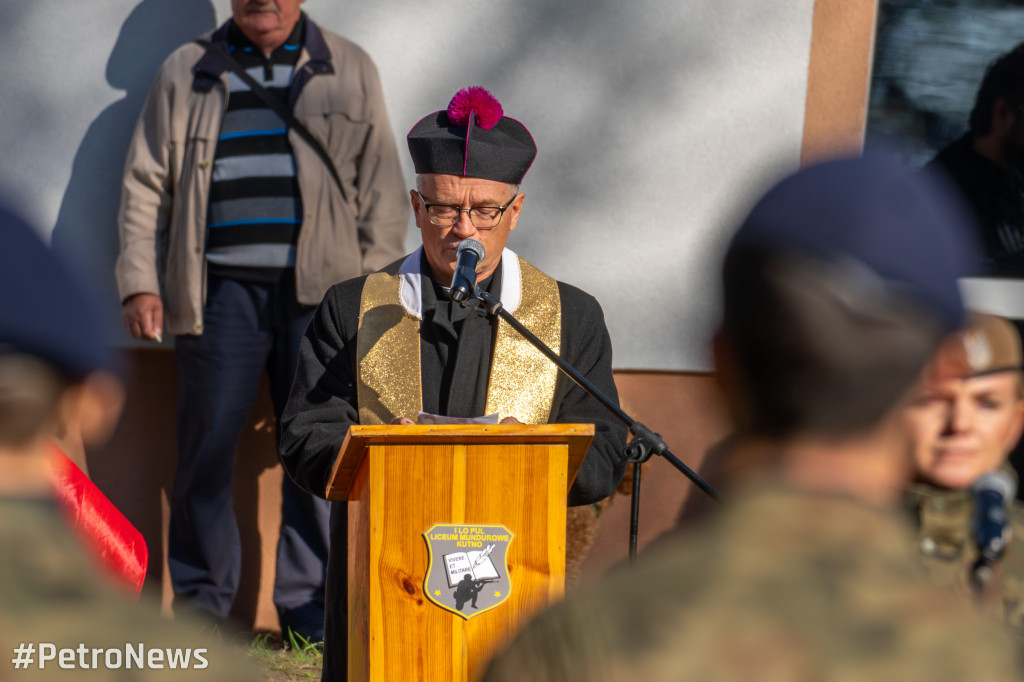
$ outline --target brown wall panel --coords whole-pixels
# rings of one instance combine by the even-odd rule
[[[865,127],[876,18],[876,0],[816,0],[814,12],[801,161],[803,165],[832,156],[858,152],[862,146]]]
[[[698,470],[708,448],[727,434],[728,426],[718,389],[712,376],[707,374],[685,373],[617,372],[616,381],[623,409],[635,419],[661,435],[672,453],[691,469]],[[665,459],[655,456],[645,465],[641,475],[638,544],[641,548],[675,524],[684,499],[690,494],[703,495],[687,478]],[[600,517],[598,532],[591,550],[583,564],[582,581],[592,580],[610,567],[627,559],[629,534],[631,497],[628,489],[613,496],[611,504]]]
[[[86,465],[91,478],[141,532],[147,541],[150,557],[144,596],[159,601],[166,612],[171,602],[170,584],[166,569],[166,533],[176,457],[175,414],[176,387],[173,351],[160,349],[134,349],[126,352],[129,377],[126,406],[118,426],[109,442],[105,446],[86,453]],[[272,603],[272,586],[277,527],[280,521],[280,488],[282,472],[277,462],[273,436],[273,413],[265,380],[257,403],[250,415],[237,455],[234,495],[242,542],[243,564],[238,596],[232,613],[245,625],[255,623],[257,629],[273,629],[278,626]]]

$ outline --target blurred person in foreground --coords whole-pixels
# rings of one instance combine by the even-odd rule
[[[507,650],[497,655],[483,678],[488,682],[511,680],[607,681],[630,680],[1003,680],[1018,674],[1016,655],[1002,632],[976,615],[963,600],[928,584],[908,547],[910,531],[896,510],[910,474],[909,442],[901,413],[910,391],[945,336],[963,322],[963,309],[956,282],[971,251],[960,211],[931,186],[931,178],[913,174],[881,156],[828,162],[799,172],[776,185],[754,207],[730,244],[723,269],[724,317],[714,345],[717,373],[738,431],[730,454],[732,473],[723,504],[688,535],[645,555],[640,563],[564,600],[525,628]]]
[[[238,653],[204,635],[196,624],[172,622],[159,617],[158,607],[138,605],[98,564],[71,530],[54,497],[50,436],[64,425],[77,424],[87,445],[102,442],[115,424],[124,394],[100,331],[101,321],[83,288],[25,223],[0,207],[0,288],[10,293],[0,299],[0,647],[5,661],[0,667],[0,679],[50,680],[66,677],[87,680],[140,680],[181,678],[183,668],[207,673],[216,680],[252,680],[255,676]],[[27,644],[35,647],[32,664],[28,662]]]
[[[1016,632],[1024,633],[1024,506],[1014,498],[1018,475],[1006,460],[1020,438],[1024,420],[1021,339],[1013,325],[1001,317],[971,313],[967,329],[957,335],[969,368],[965,377],[948,377],[924,385],[905,413],[913,440],[915,482],[908,490],[907,505],[918,527],[916,546],[934,583],[964,594],[973,594],[982,607]]]

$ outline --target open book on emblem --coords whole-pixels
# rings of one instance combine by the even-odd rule
[[[499,579],[500,577],[493,563],[489,558],[489,554],[494,550],[495,545],[489,545],[486,549],[479,551],[457,552],[444,555],[444,562],[448,579],[449,587],[455,587],[468,576],[470,580],[478,580]]]

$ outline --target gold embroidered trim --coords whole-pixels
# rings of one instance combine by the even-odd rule
[[[398,415],[414,419],[422,407],[419,321],[404,309],[399,298],[400,276],[376,273],[367,278],[362,290],[357,338],[357,389],[361,424],[385,424]],[[525,424],[543,424],[548,422],[553,403],[558,370],[554,364],[504,321],[499,322],[489,379],[485,414],[497,412],[503,417],[512,416]],[[522,302],[515,314],[518,319],[556,353],[560,352],[561,326],[560,298],[556,281],[520,258]]]
[[[393,417],[406,417],[415,420],[422,407],[419,320],[406,312],[400,302],[399,294],[400,276],[392,276],[385,273],[374,273],[367,278],[362,289],[357,337],[357,383],[360,424],[388,424]]]
[[[558,371],[556,366],[529,342],[505,322],[500,320],[493,356],[487,395],[486,414],[499,413],[502,418],[512,416],[526,424],[547,424],[552,407]],[[557,282],[524,260],[520,258],[522,302],[515,314],[516,318],[557,354],[560,352],[561,326],[560,303]]]

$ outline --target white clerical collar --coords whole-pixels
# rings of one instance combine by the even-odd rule
[[[399,271],[400,282],[399,295],[403,308],[411,315],[418,319],[422,319],[422,301],[423,279],[426,275],[422,271],[423,247],[421,246],[406,258]],[[500,299],[502,303],[502,307],[510,313],[515,313],[522,301],[522,286],[520,265],[518,256],[508,248],[504,248],[502,254]]]

